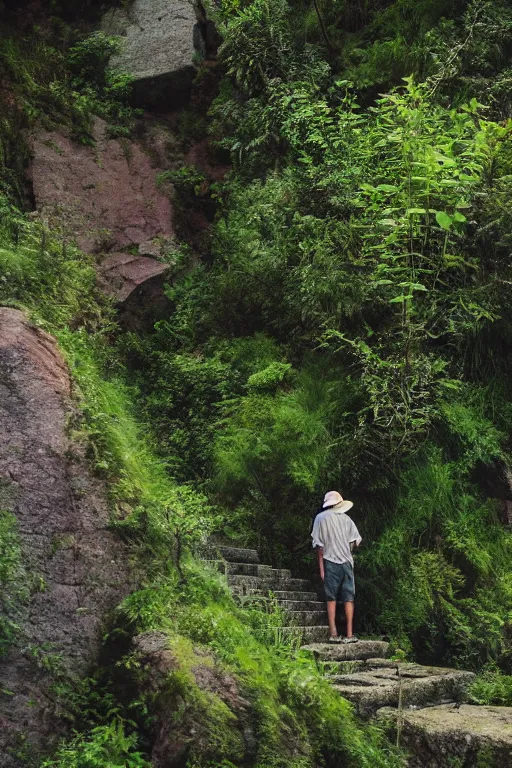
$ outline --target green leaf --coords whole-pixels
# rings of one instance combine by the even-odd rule
[[[423,215],[427,213],[426,209],[424,208],[408,208],[406,212],[407,215],[412,215],[419,214]]]
[[[413,294],[408,294],[406,295],[401,295],[389,300],[389,303],[402,303],[407,300],[409,300],[413,298]]]
[[[436,160],[444,167],[455,167],[456,165],[455,161],[451,158],[445,156],[441,154],[436,152],[435,155]]]
[[[401,282],[403,283],[399,283],[399,287],[405,287],[409,288],[410,291],[418,290],[423,291],[427,291],[427,289],[423,284],[408,282]]]
[[[398,187],[393,185],[384,184],[380,184],[375,188],[379,191],[381,191],[391,193],[398,191]]]
[[[439,385],[447,389],[454,390],[458,390],[461,388],[462,384],[460,381],[452,379],[442,379],[439,381]]]
[[[440,227],[448,231],[451,227],[453,222],[452,218],[448,213],[441,211],[436,212],[436,220]]]

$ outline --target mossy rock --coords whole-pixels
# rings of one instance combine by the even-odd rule
[[[133,641],[135,657],[141,665],[137,677],[143,697],[147,700],[152,719],[152,748],[151,757],[154,768],[177,768],[191,761],[196,763],[206,759],[220,763],[224,760],[240,763],[255,750],[255,736],[252,732],[248,701],[241,694],[237,680],[217,663],[205,650],[194,648],[189,641],[181,637],[171,637],[163,632],[151,631],[138,636]]]

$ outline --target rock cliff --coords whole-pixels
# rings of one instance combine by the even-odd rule
[[[79,447],[71,443],[66,433],[66,425],[70,410],[70,380],[67,368],[52,337],[31,325],[21,311],[0,307],[0,508],[14,514],[21,544],[26,584],[30,593],[18,621],[21,631],[19,640],[0,661],[0,767],[8,768],[19,764],[14,754],[20,749],[38,752],[38,747],[47,747],[60,731],[48,670],[57,668],[70,676],[85,673],[98,654],[102,629],[106,615],[134,585],[126,564],[124,546],[109,532],[109,514],[101,483],[91,476]]]

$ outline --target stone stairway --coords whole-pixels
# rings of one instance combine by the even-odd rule
[[[305,643],[320,642],[327,639],[328,633],[325,605],[319,598],[308,580],[294,578],[288,569],[275,569],[268,565],[260,564],[257,550],[219,546],[209,553],[209,558],[206,562],[217,568],[226,575],[227,581],[234,595],[245,598],[261,598],[271,596],[286,614],[290,622],[284,631],[299,637]]]
[[[248,599],[271,596],[285,612],[289,622],[284,631],[300,638],[303,650],[310,652],[324,669],[325,673],[342,696],[352,702],[361,716],[370,717],[383,707],[412,707],[416,708],[461,701],[466,687],[475,675],[465,671],[424,666],[412,663],[398,662],[389,659],[389,644],[380,640],[361,640],[357,643],[348,645],[335,645],[327,643],[328,627],[325,605],[307,580],[293,578],[290,570],[273,568],[259,562],[258,551],[220,546],[216,550],[216,557],[208,561],[223,572],[234,595]]]
[[[328,643],[328,625],[325,605],[308,580],[293,578],[290,571],[261,564],[257,550],[220,546],[209,548],[208,562],[226,575],[227,582],[235,596],[244,599],[271,597],[284,610],[289,621],[284,630],[300,638],[302,650],[311,653],[336,690],[354,705],[359,715],[365,718],[376,717],[388,727],[399,731],[402,744],[410,749],[412,754],[408,763],[410,767],[449,768],[456,759],[465,768],[477,764],[481,754],[490,749],[495,758],[494,767],[512,768],[512,708],[502,707],[491,708],[463,705],[466,688],[475,677],[473,673],[462,670],[426,666],[389,659],[390,643],[373,639],[345,645]],[[421,743],[421,752],[416,751]]]

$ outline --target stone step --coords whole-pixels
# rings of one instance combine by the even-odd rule
[[[462,704],[458,709],[452,704],[444,704],[415,711],[405,710],[399,713],[396,709],[384,708],[377,712],[378,723],[396,732],[396,721],[400,717],[400,745],[406,748],[411,753],[408,762],[409,768],[446,768],[457,765],[464,766],[486,766],[486,768],[510,768],[512,764],[512,707],[473,706]]]
[[[220,556],[229,562],[246,563],[250,563],[259,564],[259,555],[257,550],[240,548],[227,546],[217,546],[217,550]]]
[[[319,601],[316,592],[285,591],[279,590],[276,591],[272,590],[271,593],[273,598],[274,598],[279,602],[286,602],[290,601],[315,603],[320,602],[321,606],[325,604]],[[257,589],[247,591],[257,595],[267,595],[268,591]]]
[[[326,606],[324,602],[316,600],[296,600],[278,599],[277,603],[283,610],[291,612],[302,611],[322,611],[326,616]]]
[[[354,704],[361,716],[370,716],[383,707],[398,707],[400,699],[403,707],[422,707],[431,706],[451,701],[461,701],[466,687],[475,677],[473,673],[447,668],[429,667],[411,663],[398,662],[392,667],[373,666],[367,665],[365,670],[346,674],[339,674],[331,677],[331,681],[340,694]]]
[[[291,578],[291,571],[287,569],[273,569],[272,566],[268,565],[240,562],[229,562],[221,560],[206,560],[205,562],[212,567],[217,568],[220,572],[231,575],[242,575],[268,578],[287,579]]]
[[[300,621],[306,613],[309,617],[309,624],[311,621],[311,614],[314,614],[318,620],[312,622],[320,624],[327,621],[327,614],[325,604],[319,601],[301,601],[277,600],[271,595],[249,593],[244,596],[244,602],[249,602],[254,601],[255,604],[259,604],[266,603],[270,605],[275,605],[291,617],[296,618]],[[305,625],[308,622],[304,621]]]
[[[287,612],[286,615],[291,624],[302,627],[312,627],[324,624],[324,633],[327,626],[327,614],[325,609],[321,611],[301,611]]]
[[[302,631],[302,644],[323,644],[323,641],[327,640],[329,633],[327,622],[325,624],[299,627]],[[298,626],[283,627],[285,631],[290,631],[297,630]]]
[[[336,662],[359,660],[364,660],[372,658],[385,658],[389,653],[389,643],[377,640],[367,640],[361,639],[358,643],[343,645],[345,644],[331,644],[327,642],[309,641],[309,644],[303,646],[303,650],[311,652],[319,661]],[[325,626],[323,630],[325,634]]]
[[[324,673],[330,680],[337,675],[350,674],[373,667],[391,668],[395,668],[397,662],[384,658],[370,658],[368,659],[359,659],[340,661],[323,661],[322,665]]]
[[[286,591],[296,591],[307,590],[310,585],[308,581],[304,579],[288,578],[279,578],[275,576],[269,577],[262,577],[242,575],[228,575],[228,585],[239,593],[245,594],[247,590]]]

